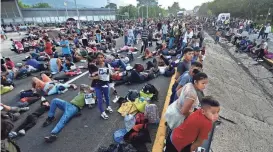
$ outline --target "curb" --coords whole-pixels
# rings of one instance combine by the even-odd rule
[[[165,124],[165,113],[169,105],[170,99],[170,97],[172,93],[172,87],[175,81],[175,79],[176,71],[175,74],[172,76],[168,90],[165,100],[165,103],[162,111],[161,118],[156,135],[156,136],[152,150],[152,152],[163,152],[163,151],[165,144],[164,142],[166,137],[166,132],[167,126]]]

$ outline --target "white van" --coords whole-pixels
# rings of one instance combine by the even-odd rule
[[[221,21],[224,22],[225,20],[229,20],[230,18],[230,13],[221,13],[218,15],[217,22]]]

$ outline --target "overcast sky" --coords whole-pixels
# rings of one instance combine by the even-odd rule
[[[192,10],[195,6],[200,5],[205,2],[212,1],[210,0],[158,0],[160,6],[161,5],[163,6],[161,7],[167,8],[167,7],[172,5],[175,2],[179,2],[181,8],[185,8],[187,10]],[[110,0],[110,2],[115,3],[119,6],[122,6],[130,4],[136,5],[137,3],[137,1],[135,0]],[[103,5],[107,3],[107,0],[98,0],[101,2],[97,2],[100,3],[104,1],[104,4],[100,4]],[[93,3],[93,5],[98,6],[95,4]],[[97,4],[96,0],[95,1]],[[90,0],[92,1],[94,0]]]

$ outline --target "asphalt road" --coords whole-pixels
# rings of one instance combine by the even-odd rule
[[[115,112],[109,115],[109,120],[104,120],[100,118],[100,114],[97,106],[92,109],[84,108],[80,117],[73,118],[65,127],[58,136],[58,140],[50,144],[44,142],[44,137],[50,134],[55,125],[59,121],[56,121],[51,125],[45,128],[42,128],[42,123],[47,119],[47,114],[42,115],[38,120],[36,126],[29,130],[24,137],[20,137],[16,140],[23,152],[65,152],[73,152],[77,151],[88,152],[94,152],[101,146],[108,146],[113,142],[113,132],[124,127],[123,117],[116,111],[118,105],[113,103],[112,100],[115,96],[111,95],[111,105]],[[2,95],[1,99],[4,104],[11,105],[16,105],[16,103],[19,99],[19,94],[20,90],[31,88],[31,76],[24,79],[15,81],[16,86],[14,90],[6,94]],[[159,91],[159,102],[156,103],[161,113],[169,85],[170,79],[159,75],[159,77],[148,82],[156,86]],[[20,62],[24,58],[26,54],[16,54],[8,49],[10,42],[5,41],[0,53],[4,56],[9,57],[16,62]],[[136,89],[140,90],[144,84],[135,84],[133,85],[123,85],[116,87],[119,96],[125,96],[129,89]],[[78,93],[78,91],[71,90],[61,95],[54,95],[46,97],[49,101],[56,97],[69,101]],[[21,115],[20,119],[14,123],[16,127],[25,119],[27,115],[33,112],[39,105],[39,101],[31,106],[29,111]],[[87,74],[73,82],[78,85],[83,84],[92,84]],[[156,135],[157,127],[156,125],[150,125],[149,128],[152,140],[154,140]],[[123,43],[122,37],[117,40],[117,48],[121,47]],[[139,63],[143,63],[143,61],[136,58],[140,54],[135,54],[135,61],[131,65],[137,62]],[[59,120],[62,113],[60,110],[57,110],[56,117]],[[148,149],[152,150],[152,143],[147,145]],[[19,36],[15,36],[15,40],[19,39]],[[39,75],[39,73],[35,73],[32,75]]]

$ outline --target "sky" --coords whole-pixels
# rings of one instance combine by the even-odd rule
[[[167,7],[172,5],[175,2],[179,2],[181,8],[185,8],[187,10],[192,10],[195,6],[200,5],[205,2],[212,1],[210,0],[158,0],[159,5],[162,5],[162,7],[167,8]],[[131,4],[133,5],[137,5],[137,1],[135,0],[110,0],[111,3],[115,3],[119,6],[122,6]],[[93,1],[91,5],[96,7],[100,7],[105,5],[107,4],[107,0],[98,0],[100,1],[94,0],[90,0]]]

